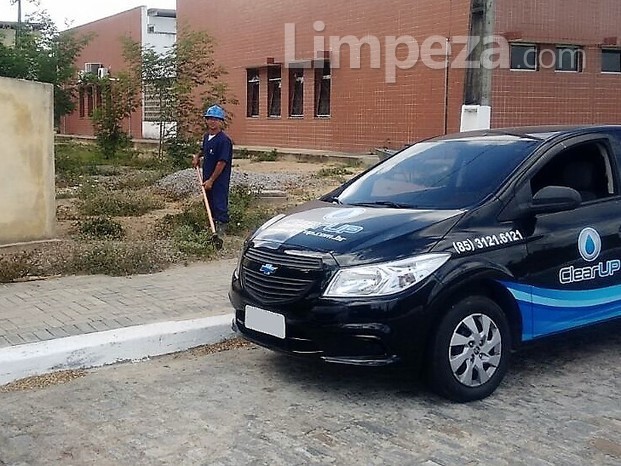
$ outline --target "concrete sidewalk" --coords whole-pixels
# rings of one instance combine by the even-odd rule
[[[236,258],[182,267],[176,267],[160,273],[127,277],[89,276],[75,276],[36,281],[0,285],[0,384],[22,377],[59,369],[97,366],[121,360],[139,359],[221,341],[231,336],[230,324],[233,312],[227,296],[231,275],[236,264]]]

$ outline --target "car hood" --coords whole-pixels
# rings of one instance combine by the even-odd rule
[[[390,260],[427,252],[446,234],[466,211],[460,210],[424,210],[347,206],[318,201],[314,201],[303,205],[266,228],[259,229],[252,239],[253,245],[275,248],[286,247],[332,254],[340,265],[349,265]]]

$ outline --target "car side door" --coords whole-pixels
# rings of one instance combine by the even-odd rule
[[[595,134],[566,140],[550,149],[527,173],[524,181],[518,189],[532,197],[546,186],[564,186],[579,191],[582,201],[575,209],[534,214],[524,221],[523,231],[526,237],[527,257],[521,282],[526,284],[531,302],[531,322],[524,322],[526,335],[536,338],[621,316],[621,199],[619,189],[618,163],[616,159],[617,142],[606,134]]]

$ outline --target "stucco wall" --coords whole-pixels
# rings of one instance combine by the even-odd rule
[[[46,84],[4,78],[0,79],[0,245],[53,238],[55,227],[55,207],[53,134],[53,86]]]

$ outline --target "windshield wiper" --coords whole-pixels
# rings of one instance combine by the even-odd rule
[[[409,204],[399,203],[391,201],[374,201],[372,202],[366,202],[352,203],[349,205],[360,206],[365,206],[372,207],[376,206],[381,207],[387,207],[399,209],[412,209],[416,207]]]
[[[337,197],[339,196],[328,196],[330,197],[320,199],[323,201],[337,204],[343,204],[341,200]]]

